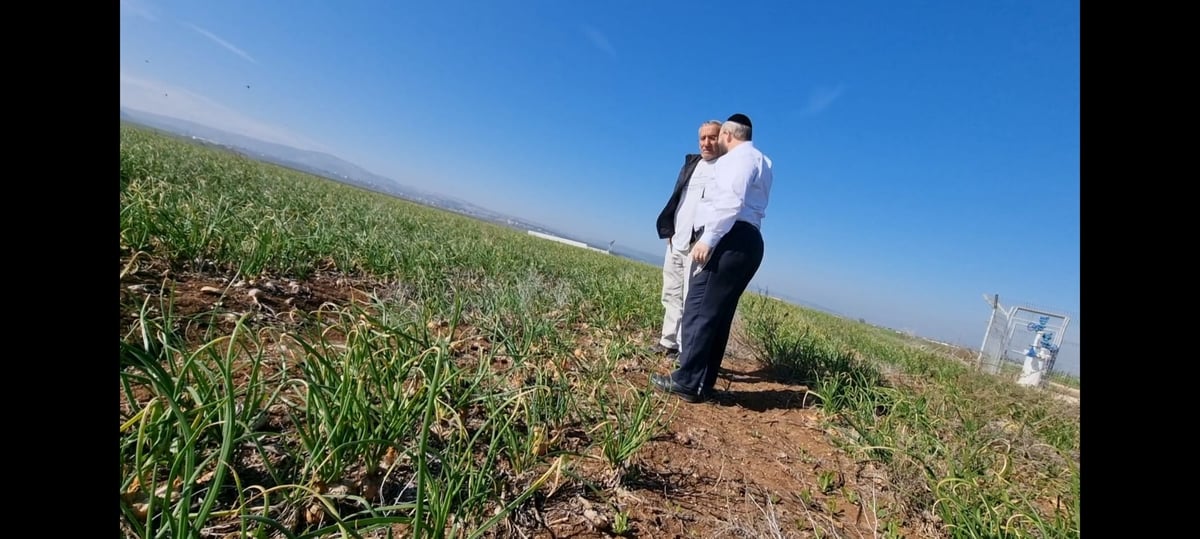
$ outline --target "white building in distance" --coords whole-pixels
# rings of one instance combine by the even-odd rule
[[[529,235],[565,244],[598,252],[607,254],[610,252],[592,247],[585,243],[564,238],[552,235],[529,230],[527,231]]]

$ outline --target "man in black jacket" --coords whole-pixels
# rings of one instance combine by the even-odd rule
[[[682,340],[680,335],[683,304],[694,265],[689,251],[696,239],[693,220],[697,204],[703,195],[704,189],[714,176],[715,164],[721,152],[716,142],[722,123],[712,119],[700,126],[699,133],[700,154],[687,154],[671,196],[656,222],[659,238],[667,240],[663,266],[663,282],[661,298],[665,311],[659,340],[651,349],[672,358],[678,354]]]

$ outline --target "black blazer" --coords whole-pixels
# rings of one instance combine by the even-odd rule
[[[678,177],[672,194],[657,220],[657,227],[659,238],[665,239],[675,235],[675,216],[679,202],[683,192],[686,187],[697,164],[701,158],[701,154],[686,154],[685,160]]]

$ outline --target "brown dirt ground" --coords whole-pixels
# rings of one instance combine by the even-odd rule
[[[834,446],[819,409],[814,408],[803,387],[781,383],[762,373],[736,335],[731,342],[718,386],[724,393],[718,400],[692,405],[669,396],[664,401],[673,415],[666,432],[645,445],[637,455],[624,486],[598,497],[576,484],[564,484],[539,504],[540,526],[498,527],[497,535],[516,537],[613,537],[614,505],[628,515],[629,530],[621,536],[651,538],[716,537],[815,537],[863,537],[881,537],[884,529],[871,507],[888,508],[893,515],[902,513],[882,471]],[[216,272],[173,272],[163,263],[143,259],[131,261],[123,254],[121,264],[122,338],[137,315],[127,306],[140,305],[148,296],[150,309],[163,310],[156,299],[165,287],[173,290],[171,310],[181,316],[221,311],[214,321],[223,335],[230,331],[238,314],[251,313],[254,323],[276,325],[300,324],[294,312],[312,312],[329,304],[342,306],[383,284],[324,271],[304,280],[243,280]],[[628,364],[625,375],[633,385],[645,385],[649,372],[668,373],[670,366],[664,358],[645,358]],[[904,537],[938,537],[928,524],[913,522],[899,530]],[[188,327],[188,338],[202,338],[203,326]],[[833,478],[831,490],[821,492],[821,477]],[[122,422],[131,408],[122,398]]]

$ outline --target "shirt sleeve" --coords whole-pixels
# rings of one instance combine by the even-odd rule
[[[746,189],[756,174],[751,155],[740,154],[727,161],[721,160],[717,162],[716,174],[709,190],[711,197],[707,221],[704,225],[704,231],[698,240],[713,248],[732,227],[744,205]]]

